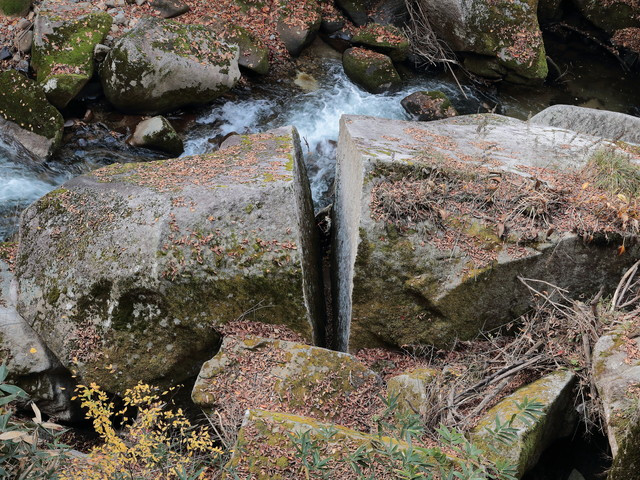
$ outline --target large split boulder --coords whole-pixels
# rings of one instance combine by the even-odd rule
[[[35,82],[26,78],[16,71],[0,72],[0,128],[20,142],[26,149],[42,160],[49,156],[60,144],[62,137],[64,121],[58,110],[49,103],[41,87]]]
[[[74,383],[69,371],[64,368],[38,335],[16,310],[17,286],[10,264],[2,259],[2,253],[12,250],[14,246],[0,243],[0,357],[7,368],[9,373],[8,380],[24,389],[41,410],[47,414],[63,420],[77,419],[79,410],[72,406],[71,397],[74,393]]]
[[[541,125],[545,125],[574,131],[580,133],[616,141],[621,141],[640,145],[640,118],[616,112],[601,110],[569,105],[555,105],[545,109],[531,118],[529,122]]]
[[[486,74],[486,68],[492,70],[494,75],[518,83],[530,83],[541,82],[546,78],[548,71],[545,50],[538,22],[537,11],[538,0],[427,0],[424,4],[425,12],[438,37],[443,40],[455,51],[468,52],[476,55],[471,63],[464,63],[473,73]]]
[[[456,339],[474,339],[481,329],[497,327],[525,313],[533,301],[525,279],[543,280],[568,290],[571,295],[595,294],[603,285],[608,292],[640,254],[636,222],[620,216],[629,200],[608,177],[612,166],[619,165],[628,189],[637,191],[640,154],[628,144],[618,144],[554,127],[545,127],[498,115],[483,114],[422,123],[357,116],[342,116],[337,157],[335,200],[333,210],[333,313],[339,350],[373,345],[423,343],[448,346]]]
[[[470,434],[471,441],[478,447],[484,450],[495,461],[503,461],[517,467],[517,478],[521,478],[527,470],[535,465],[544,451],[556,440],[572,434],[577,422],[577,415],[575,411],[573,389],[576,383],[576,375],[568,371],[558,371],[518,390],[501,401],[484,415]],[[496,442],[488,429],[496,429],[496,418],[503,424],[510,422],[515,414],[516,418],[510,425],[515,429],[516,439],[512,444],[506,445]],[[532,418],[523,417],[521,407],[524,402],[536,402],[540,408],[539,413]],[[493,448],[489,448],[487,444],[493,444]]]
[[[58,108],[64,108],[72,99],[76,97],[94,75],[94,50],[96,45],[103,42],[112,25],[112,17],[107,13],[101,12],[78,16],[56,10],[48,11],[41,10],[35,20],[31,65],[37,73],[37,80],[43,87],[48,100]]]
[[[640,458],[637,454],[640,450],[640,410],[638,402],[640,398],[640,337],[638,333],[637,322],[624,325],[616,331],[601,338],[594,347],[593,360],[594,380],[603,406],[604,420],[613,458],[613,464],[608,476],[608,480],[622,480],[634,477],[640,469]]]
[[[83,380],[96,382],[111,392],[119,392],[140,382],[168,384],[194,376],[220,340],[216,328],[244,315],[268,323],[285,323],[310,338],[310,320],[320,325],[324,304],[319,274],[312,201],[296,130],[289,126],[266,133],[240,137],[233,145],[212,154],[161,161],[113,165],[73,179],[33,204],[23,215],[16,271],[18,282],[18,310],[66,367],[76,369]]]
[[[632,27],[640,27],[640,4],[634,0],[573,0],[573,2],[584,16],[591,22],[598,27],[612,34],[616,30]]]
[[[382,93],[386,91],[397,89],[401,83],[401,79],[393,64],[392,60],[387,56],[383,54],[362,48],[353,47],[346,50],[343,55],[343,64],[344,70],[349,79],[366,90],[372,93]]]
[[[365,431],[373,424],[373,416],[382,409],[382,404],[377,400],[382,386],[379,377],[351,355],[293,342],[249,336],[244,337],[226,336],[219,353],[202,367],[192,393],[194,403],[209,412],[218,411],[224,418],[231,418],[251,408],[265,408],[275,411],[299,414],[322,421],[334,422]]]
[[[210,27],[199,25],[185,25],[169,20],[146,18],[139,22],[134,29],[119,39],[107,55],[100,69],[102,83],[106,98],[121,111],[153,114],[171,110],[189,105],[204,104],[213,100],[234,86],[240,77],[238,65],[238,48],[234,45],[227,45]]]

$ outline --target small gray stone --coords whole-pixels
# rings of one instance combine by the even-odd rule
[[[153,149],[163,151],[176,156],[180,155],[184,150],[182,141],[170,123],[163,116],[157,116],[140,122],[137,126],[130,142],[134,146],[144,147]]]
[[[33,31],[25,31],[19,35],[16,41],[16,45],[18,49],[21,53],[27,53],[31,50],[33,43]]]

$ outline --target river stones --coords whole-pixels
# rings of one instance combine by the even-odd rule
[[[621,480],[635,477],[640,468],[640,460],[638,453],[640,446],[640,410],[638,406],[638,386],[640,382],[640,339],[636,322],[627,322],[615,331],[603,337],[596,343],[593,354],[594,381],[602,403],[606,431],[614,460],[607,480]]]
[[[324,421],[335,422],[361,430],[368,430],[373,424],[373,417],[382,407],[382,403],[376,399],[382,387],[380,378],[351,355],[293,342],[249,336],[239,337],[229,335],[225,337],[220,351],[202,367],[192,393],[192,400],[206,412],[218,411],[223,418],[230,419],[251,408],[265,408],[270,410],[298,414]]]
[[[286,325],[311,338],[311,324],[322,324],[323,300],[311,197],[296,130],[288,126],[265,133],[240,137],[237,144],[212,154],[161,161],[113,165],[73,179],[29,207],[22,216],[20,244],[16,264],[18,287],[18,310],[66,367],[75,369],[84,381],[94,381],[110,392],[120,392],[141,382],[166,385],[194,376],[220,340],[216,327],[250,313],[253,320]]]
[[[0,128],[20,142],[24,147],[38,158],[44,160],[59,146],[62,136],[64,121],[58,110],[49,103],[40,85],[33,81],[26,78],[16,71],[0,72]]]
[[[616,112],[600,110],[569,105],[555,105],[547,108],[531,118],[531,123],[556,127],[611,140],[627,142],[640,145],[640,118]]]
[[[456,51],[473,53],[481,56],[465,66],[481,76],[487,71],[481,60],[496,62],[502,67],[499,76],[516,83],[540,83],[546,78],[548,71],[544,46],[537,16],[538,0],[426,0],[423,7],[431,25],[438,37],[446,42],[449,47]]]
[[[457,115],[455,108],[453,108],[449,99],[445,94],[439,91],[418,91],[402,99],[401,103],[406,112],[411,115],[419,121],[426,121],[437,120],[451,117]]]
[[[227,44],[209,27],[198,25],[185,25],[169,20],[146,18],[137,23],[135,28],[118,40],[108,54],[100,69],[101,80],[107,99],[120,110],[127,112],[155,114],[190,105],[204,104],[213,100],[234,86],[241,76],[238,67],[238,48]]]
[[[558,371],[518,390],[501,401],[484,415],[470,434],[471,441],[479,448],[483,449],[492,460],[506,462],[517,467],[516,477],[520,478],[532,467],[536,464],[541,455],[555,440],[572,434],[577,421],[577,415],[574,409],[574,400],[573,389],[576,383],[576,375],[571,371]],[[514,414],[519,412],[518,404],[522,404],[526,400],[541,403],[541,415],[534,420],[519,418],[510,425],[516,429],[516,441],[510,445],[504,445],[494,440],[486,429],[495,429],[497,417],[501,424],[509,422]],[[492,442],[493,448],[486,447]]]
[[[277,33],[291,56],[299,56],[303,49],[312,43],[320,27],[322,19],[320,8],[316,0],[279,0],[278,5],[278,11],[279,15],[276,27]]]
[[[609,1],[595,0],[572,0],[573,3],[588,20],[598,27],[612,34],[616,30],[632,27],[640,27],[640,4],[632,0],[613,0]]]
[[[403,32],[394,26],[385,26],[373,23],[365,26],[358,30],[352,37],[352,42],[356,45],[362,46],[377,51],[386,55],[394,62],[400,62],[405,60],[409,51],[409,40]]]
[[[393,64],[392,60],[386,55],[361,48],[348,48],[343,55],[343,64],[344,70],[349,79],[364,89],[372,93],[382,93],[399,87],[401,83],[401,79]]]
[[[106,13],[92,13],[78,17],[54,10],[52,11],[40,11],[35,21],[31,65],[37,73],[37,80],[42,86],[49,101],[58,108],[64,108],[77,95],[94,75],[94,47],[103,41],[110,30],[112,23],[112,17]]]
[[[183,152],[184,148],[182,140],[167,119],[161,116],[157,116],[142,121],[138,124],[130,141],[132,145],[158,150],[177,156]]]
[[[21,17],[27,14],[31,8],[32,0],[0,0],[0,14],[9,17]]]
[[[611,165],[626,165],[631,189],[637,182],[638,152],[628,145],[619,146],[565,130],[537,125],[498,115],[484,114],[420,123],[356,116],[342,116],[338,146],[332,240],[333,244],[332,279],[336,348],[343,351],[376,345],[433,344],[439,346],[451,345],[456,339],[474,339],[480,331],[501,325],[528,311],[533,298],[519,277],[546,281],[568,290],[571,295],[594,294],[603,286],[609,290],[640,253],[635,222],[623,223],[617,213],[625,208],[626,197],[605,189]],[[609,199],[601,205],[597,198]]]

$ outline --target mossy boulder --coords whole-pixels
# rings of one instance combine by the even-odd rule
[[[21,17],[27,14],[31,8],[32,0],[0,0],[0,14],[9,17]]]
[[[518,390],[501,401],[484,415],[470,434],[471,441],[478,447],[484,450],[495,461],[504,461],[517,467],[516,478],[521,478],[529,469],[535,465],[543,452],[556,440],[572,434],[577,421],[577,415],[574,409],[574,387],[576,383],[576,377],[574,373],[566,371],[558,371]],[[516,431],[517,438],[513,444],[507,446],[495,441],[487,430],[496,428],[496,418],[503,424],[509,422],[520,410],[519,406],[526,400],[541,404],[541,415],[534,420],[518,417],[511,425]],[[493,449],[488,448],[487,444],[493,444]]]
[[[310,192],[297,133],[291,126],[241,138],[237,144],[212,154],[160,161],[113,165],[73,179],[31,205],[22,218],[20,246],[16,266],[18,285],[18,310],[66,367],[76,369],[84,381],[94,381],[109,391],[119,392],[140,382],[168,385],[196,375],[219,342],[218,328],[250,312],[253,320],[286,325],[311,338],[311,320],[319,323],[313,288],[322,291],[316,276],[315,226]]]
[[[343,64],[344,70],[350,80],[371,93],[381,93],[398,88],[401,84],[401,79],[393,64],[392,60],[386,55],[361,48],[348,48],[343,55]]]
[[[427,394],[430,385],[438,376],[439,372],[431,368],[415,368],[387,379],[387,398],[397,397],[398,409],[401,413],[424,415],[429,407],[429,398]]]
[[[635,477],[640,468],[640,410],[638,402],[638,386],[640,382],[640,359],[636,353],[640,347],[640,339],[635,322],[620,325],[616,331],[599,339],[594,349],[593,360],[594,381],[599,394],[603,409],[605,426],[613,458],[613,464],[608,476],[608,480],[621,480]]]
[[[609,33],[613,33],[617,30],[632,27],[640,27],[640,4],[634,0],[573,0],[574,5],[579,9],[583,16],[595,25]]]
[[[456,0],[448,2],[442,2],[438,0],[426,0],[424,7],[424,11],[437,35],[456,51],[473,53],[496,58],[499,64],[507,70],[504,78],[515,83],[540,83],[546,78],[548,71],[542,34],[539,27],[537,12],[538,0]],[[472,72],[482,76],[484,68]],[[479,63],[469,63],[468,68],[473,69]]]
[[[0,126],[15,138],[28,150],[41,159],[47,158],[60,144],[62,137],[64,121],[58,110],[49,103],[41,86],[16,71],[0,72]]]
[[[412,122],[346,115],[341,120],[337,157],[335,197],[332,222],[334,319],[339,350],[385,345],[426,344],[449,347],[456,339],[471,340],[482,330],[506,324],[526,312],[533,305],[533,297],[519,277],[543,280],[568,290],[572,296],[595,295],[603,285],[608,292],[618,283],[620,273],[631,266],[640,253],[638,235],[617,221],[617,211],[590,207],[595,198],[605,196],[615,203],[615,194],[598,187],[590,175],[593,159],[605,147],[628,162],[639,163],[640,157],[613,143],[558,128],[537,125],[498,115],[482,114],[425,122]],[[552,186],[561,183],[575,193],[564,195],[557,210],[538,209],[535,198],[557,198]],[[494,197],[506,202],[503,211],[514,212],[506,221],[486,196],[500,186]],[[530,231],[528,221],[527,212],[544,221]],[[494,174],[510,179],[506,184],[492,179]],[[591,195],[586,203],[574,199],[586,194]],[[515,198],[531,198],[519,206]],[[588,232],[580,230],[590,217]],[[607,210],[612,216],[594,218]],[[540,184],[530,179],[533,171]],[[574,218],[574,208],[582,212]],[[619,256],[623,243],[626,253]]]
[[[112,25],[112,17],[106,13],[92,13],[78,17],[67,14],[61,15],[57,12],[40,11],[35,21],[31,65],[37,73],[37,80],[42,86],[49,101],[58,108],[64,108],[77,95],[94,75],[94,50],[96,45],[103,42]]]
[[[405,60],[409,51],[409,41],[405,34],[397,28],[391,25],[385,26],[379,24],[371,23],[358,30],[352,37],[352,42],[356,45],[362,46],[379,52],[385,54],[395,62],[400,62]]]
[[[238,67],[238,48],[224,42],[212,28],[200,25],[185,25],[173,21],[154,18],[145,18],[138,22],[135,28],[118,40],[107,55],[100,69],[101,80],[107,99],[120,110],[127,112],[154,114],[172,110],[189,105],[207,104],[234,86],[241,76]]]
[[[376,0],[336,0],[336,5],[343,10],[354,23],[358,26],[365,25],[369,20],[369,12]]]
[[[449,99],[443,92],[437,91],[418,91],[402,99],[401,103],[406,112],[413,116],[416,120],[425,121],[437,120],[451,117],[457,115],[456,111]]]
[[[160,115],[149,119],[144,120],[138,124],[130,141],[132,145],[158,150],[177,156],[181,154],[184,150],[184,146],[182,140],[168,120]]]
[[[279,0],[277,5],[279,15],[276,27],[277,32],[280,38],[290,55],[297,56],[308,46],[312,43],[320,27],[322,19],[319,5],[316,0]]]
[[[209,412],[218,411],[224,416],[232,416],[232,412],[242,412],[252,408],[266,408],[275,411],[299,414],[322,421],[336,422],[366,431],[372,424],[372,418],[383,405],[376,400],[382,386],[379,377],[351,355],[293,342],[249,336],[243,337],[226,336],[219,352],[202,367],[192,393],[194,403]]]
[[[239,49],[239,55],[238,62],[239,66],[261,75],[267,74],[270,66],[269,55],[269,50],[263,43],[247,30],[241,26],[235,24],[231,24],[220,18],[212,18],[211,24],[219,35],[229,44],[237,45]]]

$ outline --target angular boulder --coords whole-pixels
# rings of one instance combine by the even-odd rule
[[[573,3],[588,20],[598,27],[612,34],[616,30],[632,27],[640,27],[640,4],[633,0],[573,0]]]
[[[130,141],[131,145],[158,150],[177,156],[181,154],[184,150],[184,146],[182,140],[167,119],[161,116],[157,116],[144,120],[138,124]]]
[[[26,149],[42,160],[51,155],[61,142],[64,124],[64,120],[58,110],[49,103],[41,87],[35,82],[26,78],[16,71],[0,72],[0,128],[20,142]]]
[[[3,252],[12,247],[5,244],[0,244],[0,355],[9,372],[8,380],[25,390],[42,411],[61,420],[78,420],[79,409],[72,407],[71,397],[74,393],[75,384],[69,371],[65,369],[40,338],[16,310],[17,285],[9,264],[1,259]]]
[[[348,115],[341,118],[332,227],[332,291],[336,349],[343,351],[377,345],[432,344],[440,346],[449,345],[456,339],[472,339],[482,330],[501,326],[528,311],[533,297],[521,277],[545,281],[568,290],[574,296],[597,293],[602,286],[609,292],[640,253],[635,222],[622,219],[618,213],[626,208],[626,196],[616,197],[617,191],[605,191],[610,164],[625,164],[630,189],[637,186],[638,152],[624,145],[628,152],[617,145],[561,129],[537,125],[498,115],[482,114],[419,123]]]
[[[521,478],[527,470],[535,465],[543,452],[556,440],[571,434],[577,422],[577,416],[574,409],[573,389],[576,383],[576,376],[572,372],[558,371],[518,390],[504,399],[484,415],[470,434],[471,441],[478,447],[484,450],[495,461],[501,460],[518,467],[516,478]],[[526,400],[541,403],[541,414],[535,419],[525,421],[519,417],[510,425],[517,430],[515,443],[507,446],[495,441],[487,429],[496,429],[496,417],[503,424],[509,422],[514,415],[520,412],[518,405]],[[488,443],[493,443],[493,448],[486,447]]]
[[[451,117],[457,115],[455,108],[453,108],[449,99],[445,94],[439,91],[418,91],[404,98],[401,103],[406,112],[413,116],[419,121],[427,121],[438,120]]]
[[[377,51],[386,55],[394,62],[400,62],[405,60],[409,51],[409,41],[405,34],[397,28],[392,26],[386,26],[371,23],[358,30],[352,37],[352,42],[356,45],[362,46],[369,49]]]
[[[146,18],[138,22],[135,28],[119,39],[107,55],[100,69],[101,80],[107,99],[120,110],[128,112],[155,114],[190,105],[204,104],[213,100],[234,86],[241,76],[238,67],[238,47],[225,44],[210,27],[198,25],[185,25],[169,20]]]
[[[20,244],[16,265],[18,284],[18,310],[66,367],[76,369],[84,381],[94,381],[110,392],[119,392],[140,382],[168,384],[194,376],[220,340],[216,328],[247,314],[257,321],[288,325],[309,337],[312,327],[324,326],[322,290],[311,196],[296,129],[286,127],[261,134],[240,137],[236,144],[212,154],[161,161],[113,165],[73,179],[29,207],[22,216]],[[322,343],[322,331],[317,329],[316,341]]]
[[[386,55],[361,48],[348,48],[343,55],[343,64],[344,70],[349,79],[371,93],[382,93],[399,87],[401,83],[401,79],[393,64],[392,60]]]
[[[293,413],[325,421],[334,422],[367,431],[372,424],[372,418],[382,406],[376,399],[382,385],[379,377],[351,355],[292,342],[250,336],[242,337],[226,336],[218,354],[203,365],[192,393],[193,402],[208,412],[217,411],[224,417],[232,417],[234,412],[257,408],[267,408],[274,411]]]
[[[37,73],[37,80],[42,86],[49,101],[59,109],[66,107],[71,100],[76,97],[94,75],[94,50],[96,45],[103,42],[112,25],[112,18],[107,12],[93,13],[77,17],[68,13],[54,11],[40,11],[35,21],[31,65]]]
[[[424,415],[429,407],[429,399],[427,395],[428,386],[439,375],[437,370],[429,368],[415,368],[404,373],[387,379],[387,397],[397,397],[399,411],[404,413],[411,414]]]
[[[540,125],[545,125],[574,131],[579,133],[616,141],[621,141],[640,145],[640,118],[616,112],[601,110],[569,105],[555,105],[545,109],[531,118],[529,122]]]
[[[540,83],[546,78],[548,71],[544,46],[537,16],[538,0],[427,0],[423,6],[430,23],[438,37],[446,42],[453,50],[487,56],[487,61],[496,61],[505,70],[499,74],[514,83]],[[475,74],[474,64],[480,66],[477,62],[467,66]]]
[[[593,355],[593,362],[594,381],[599,394],[604,414],[604,421],[613,459],[613,464],[607,478],[611,480],[622,480],[634,477],[640,469],[640,458],[637,454],[640,450],[640,409],[638,405],[640,378],[640,337],[636,324],[625,324],[615,332],[601,338],[596,344]]]
[[[320,27],[322,19],[320,8],[316,0],[279,0],[278,5],[279,16],[276,28],[278,34],[290,55],[296,57],[308,46],[312,43]]]

